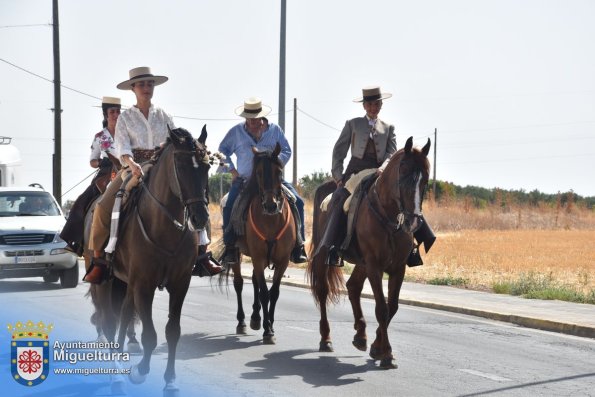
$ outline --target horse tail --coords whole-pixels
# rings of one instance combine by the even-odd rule
[[[317,306],[338,302],[345,285],[342,269],[338,267],[326,265],[320,255],[315,256],[319,244],[323,233],[326,220],[320,206],[324,198],[336,190],[336,185],[334,181],[328,181],[319,186],[316,190],[314,198],[313,207],[312,237],[308,252],[308,263],[306,275]]]

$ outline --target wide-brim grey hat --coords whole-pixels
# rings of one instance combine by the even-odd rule
[[[155,86],[162,84],[167,81],[168,81],[168,77],[164,76],[153,75],[149,67],[138,67],[130,70],[129,73],[129,79],[118,84],[116,88],[123,90],[129,90],[132,88],[132,84],[142,81],[154,81]]]
[[[263,105],[261,99],[254,97],[252,97],[245,100],[243,105],[236,108],[235,110],[235,114],[242,117],[247,118],[259,118],[264,117],[270,113],[272,109],[269,106]]]
[[[356,98],[352,102],[361,102],[381,100],[390,98],[393,95],[390,93],[383,93],[379,86],[369,86],[371,87],[366,87],[362,89],[362,97]]]

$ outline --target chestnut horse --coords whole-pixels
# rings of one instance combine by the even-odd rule
[[[157,337],[152,318],[152,305],[156,288],[165,288],[169,294],[169,313],[165,331],[168,348],[164,395],[175,394],[180,390],[175,386],[175,366],[176,348],[181,334],[180,319],[182,306],[190,284],[192,269],[197,257],[197,230],[205,228],[209,218],[206,193],[208,181],[209,159],[205,144],[207,134],[204,126],[200,138],[196,141],[187,130],[180,128],[169,131],[167,141],[154,157],[154,164],[146,173],[143,181],[131,196],[126,216],[120,223],[120,232],[113,260],[113,274],[119,281],[106,282],[95,287],[96,291],[92,296],[104,300],[95,303],[97,308],[103,308],[104,312],[99,317],[113,322],[112,305],[121,306],[119,321],[109,324],[103,324],[103,328],[111,331],[107,338],[112,337],[119,322],[118,342],[121,350],[125,338],[127,327],[136,311],[142,323],[141,337],[143,356],[139,363],[132,367],[129,378],[132,383],[142,383],[149,372],[151,356],[157,344]],[[118,293],[122,290],[116,287],[123,282],[128,286],[118,302]]]
[[[254,291],[253,311],[251,316],[250,327],[255,330],[259,330],[261,325],[260,308],[263,312],[263,344],[275,344],[275,338],[273,325],[276,304],[279,297],[279,289],[282,278],[287,268],[291,252],[295,245],[297,231],[291,209],[282,189],[282,173],[283,165],[279,159],[280,146],[278,143],[273,151],[258,152],[254,147],[253,171],[243,194],[250,198],[244,236],[239,238],[238,243],[241,253],[251,257],[253,266],[252,280]],[[236,292],[238,305],[237,316],[238,324],[235,331],[239,334],[246,334],[245,315],[243,309],[242,299],[243,279],[241,275],[241,259],[232,266],[234,277],[234,288]],[[272,286],[268,289],[264,273],[265,267],[274,267]]]
[[[366,323],[363,315],[360,300],[364,282],[368,279],[373,291],[376,307],[375,312],[378,323],[376,338],[370,347],[370,356],[375,360],[380,360],[380,368],[396,368],[388,335],[388,325],[398,309],[398,299],[405,273],[407,258],[413,246],[413,232],[418,228],[424,191],[429,175],[429,162],[427,158],[430,147],[430,139],[421,150],[412,147],[412,140],[410,136],[404,148],[394,153],[384,170],[366,192],[354,218],[355,230],[349,247],[342,257],[356,266],[347,282],[348,295],[351,303],[355,321],[354,326],[356,332],[352,344],[361,351],[367,351]],[[324,352],[333,351],[327,314],[327,304],[338,302],[344,282],[341,268],[325,265],[325,256],[320,254],[310,258],[307,272],[313,294],[321,313],[319,328],[321,336],[319,351]],[[332,181],[318,187],[315,196],[311,253],[315,252],[322,236],[327,216],[320,208],[321,201],[336,186]],[[388,300],[385,299],[382,282],[384,272],[388,274]]]

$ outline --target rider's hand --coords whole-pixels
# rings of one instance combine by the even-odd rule
[[[235,169],[233,169],[229,172],[232,174],[232,181],[234,181],[238,176],[239,178],[239,174],[237,170]]]
[[[139,164],[134,161],[132,157],[128,155],[124,155],[123,158],[122,158],[129,167],[133,175],[137,178],[139,178],[143,176],[143,172],[141,167]]]

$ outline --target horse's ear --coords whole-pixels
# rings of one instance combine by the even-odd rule
[[[275,148],[272,153],[272,155],[277,158],[281,150],[281,147],[279,142],[277,142]]]
[[[428,156],[431,145],[431,141],[429,137],[426,144],[422,149],[422,151],[423,155],[427,157],[427,154]]]
[[[202,128],[201,133],[198,139],[198,140],[201,144],[205,144],[207,137],[208,133],[207,135],[206,123]]]
[[[404,149],[405,153],[410,153],[412,149],[413,143],[413,138],[411,137],[409,137],[406,142]]]
[[[252,146],[252,149],[251,147],[253,154],[255,154],[256,155],[260,153],[257,148],[256,146]]]

